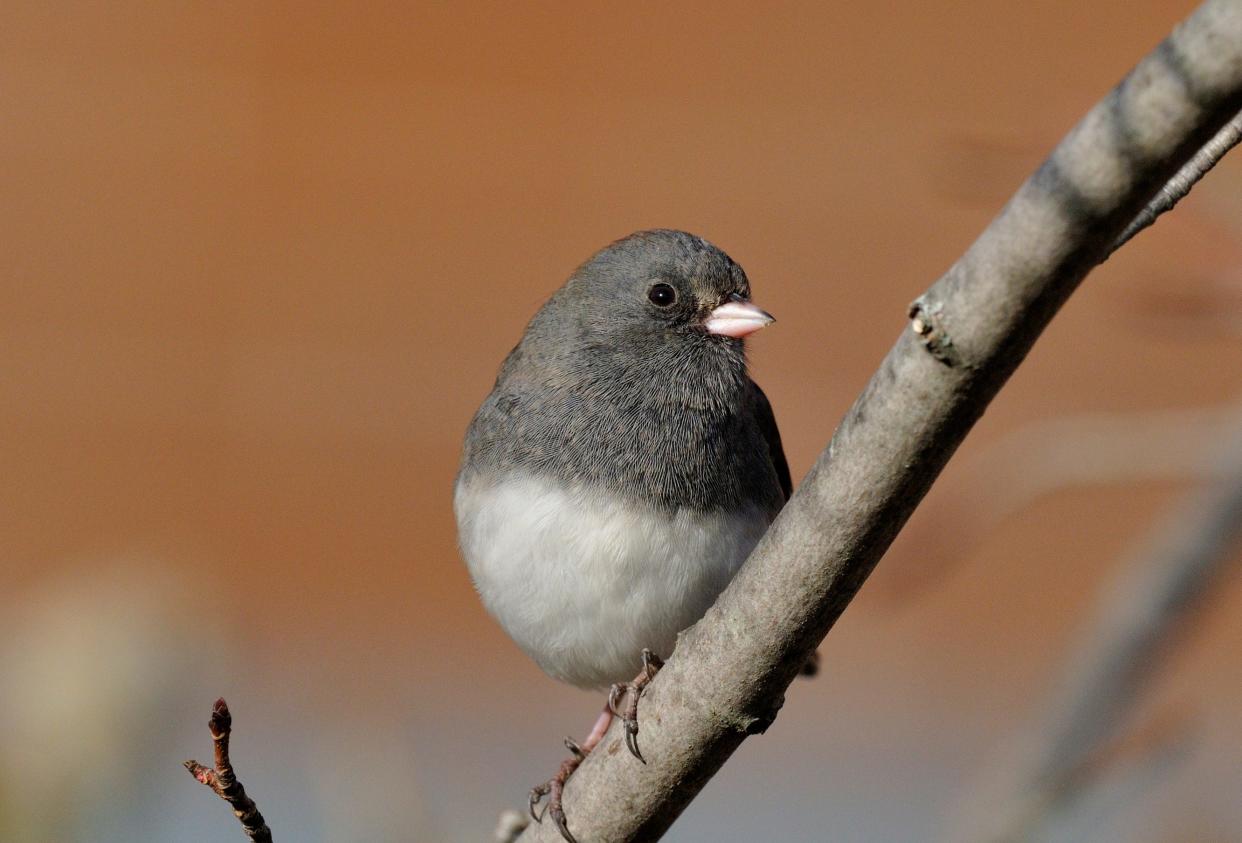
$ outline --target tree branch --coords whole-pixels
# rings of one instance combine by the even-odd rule
[[[1242,1],[1208,0],[1075,127],[958,263],[912,306],[911,330],[904,331],[799,488],[742,569],[703,620],[680,636],[676,651],[648,688],[640,714],[645,765],[619,749],[621,739],[616,725],[570,780],[564,794],[570,828],[583,842],[651,840],[659,837],[747,735],[762,732],[775,716],[798,669],[845,609],[950,456],[1082,278],[1110,252],[1121,233],[1172,176],[1242,109]],[[560,832],[548,824],[528,828],[521,840],[557,842]]]
[[[209,768],[192,759],[183,763],[186,768],[196,780],[212,789],[216,794],[229,803],[248,837],[255,843],[272,843],[271,832],[253,800],[246,793],[241,783],[236,777],[229,755],[229,747],[232,718],[225,700],[221,698],[214,704],[209,726],[214,744],[215,768]]]

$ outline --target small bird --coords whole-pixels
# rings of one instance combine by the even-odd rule
[[[741,266],[703,238],[672,229],[637,232],[604,248],[579,267],[533,317],[468,429],[454,499],[460,548],[483,604],[519,646],[550,676],[583,688],[611,688],[608,702],[585,742],[565,741],[573,754],[553,779],[531,791],[531,815],[542,796],[549,795],[547,811],[567,840],[573,841],[559,800],[565,781],[618,715],[625,720],[627,745],[637,757],[637,704],[642,689],[672,650],[678,633],[698,621],[725,587],[791,494],[790,475],[771,406],[748,374],[743,339],[774,320],[750,301],[750,284]]]

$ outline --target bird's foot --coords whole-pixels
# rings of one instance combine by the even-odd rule
[[[579,745],[570,738],[566,738],[565,743],[572,755],[562,763],[556,775],[546,782],[531,789],[529,796],[529,809],[531,817],[537,822],[541,823],[544,816],[550,816],[567,843],[577,843],[568,828],[566,817],[562,804],[562,794],[565,783],[581,763],[586,754]],[[544,796],[548,796],[548,801],[542,812],[537,809]]]
[[[531,818],[540,823],[545,815],[550,816],[567,843],[576,843],[576,840],[569,830],[565,813],[562,804],[562,795],[565,783],[595,746],[599,743],[611,722],[613,715],[609,707],[604,708],[591,732],[583,743],[579,744],[570,738],[565,738],[565,745],[572,755],[562,763],[556,775],[548,781],[533,788],[529,795],[529,809]],[[538,811],[538,807],[544,796],[548,796],[548,801],[543,811]]]
[[[528,800],[530,817],[541,824],[544,816],[549,816],[556,825],[562,836],[569,843],[577,843],[569,829],[562,803],[563,791],[567,781],[604,736],[614,716],[621,718],[624,726],[626,745],[634,756],[643,761],[637,743],[638,726],[637,715],[638,701],[642,692],[663,665],[663,661],[647,648],[642,653],[642,670],[632,682],[612,685],[606,705],[587,739],[580,744],[567,737],[564,743],[572,755],[561,764],[556,776],[531,789]],[[546,795],[548,801],[541,812],[538,807]],[[621,710],[622,697],[626,699],[625,708]]]
[[[622,718],[625,735],[626,746],[634,756],[645,763],[638,746],[637,739],[639,729],[637,717],[638,704],[641,694],[663,665],[663,661],[649,649],[644,648],[642,652],[643,668],[635,679],[628,683],[618,683],[611,687],[608,700],[608,708],[613,715]],[[619,708],[622,698],[627,699],[624,711]]]

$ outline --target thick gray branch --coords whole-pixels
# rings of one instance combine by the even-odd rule
[[[1057,310],[1160,188],[1242,109],[1242,0],[1213,0],[1203,5],[1077,125],[956,265],[917,301],[912,319],[800,487],[735,579],[702,621],[683,634],[672,657],[649,688],[640,711],[643,764],[623,750],[616,725],[570,780],[564,799],[571,829],[583,843],[657,839],[747,735],[762,731],[779,710],[785,688],[849,603],[943,466]],[[560,834],[550,823],[529,828],[520,839],[556,842]]]

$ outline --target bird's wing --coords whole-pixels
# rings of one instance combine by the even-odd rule
[[[790,472],[784,452],[778,427],[770,403],[758,385],[751,381],[751,401],[759,427],[767,444],[771,461],[777,476],[786,501],[792,495],[792,484]]]

